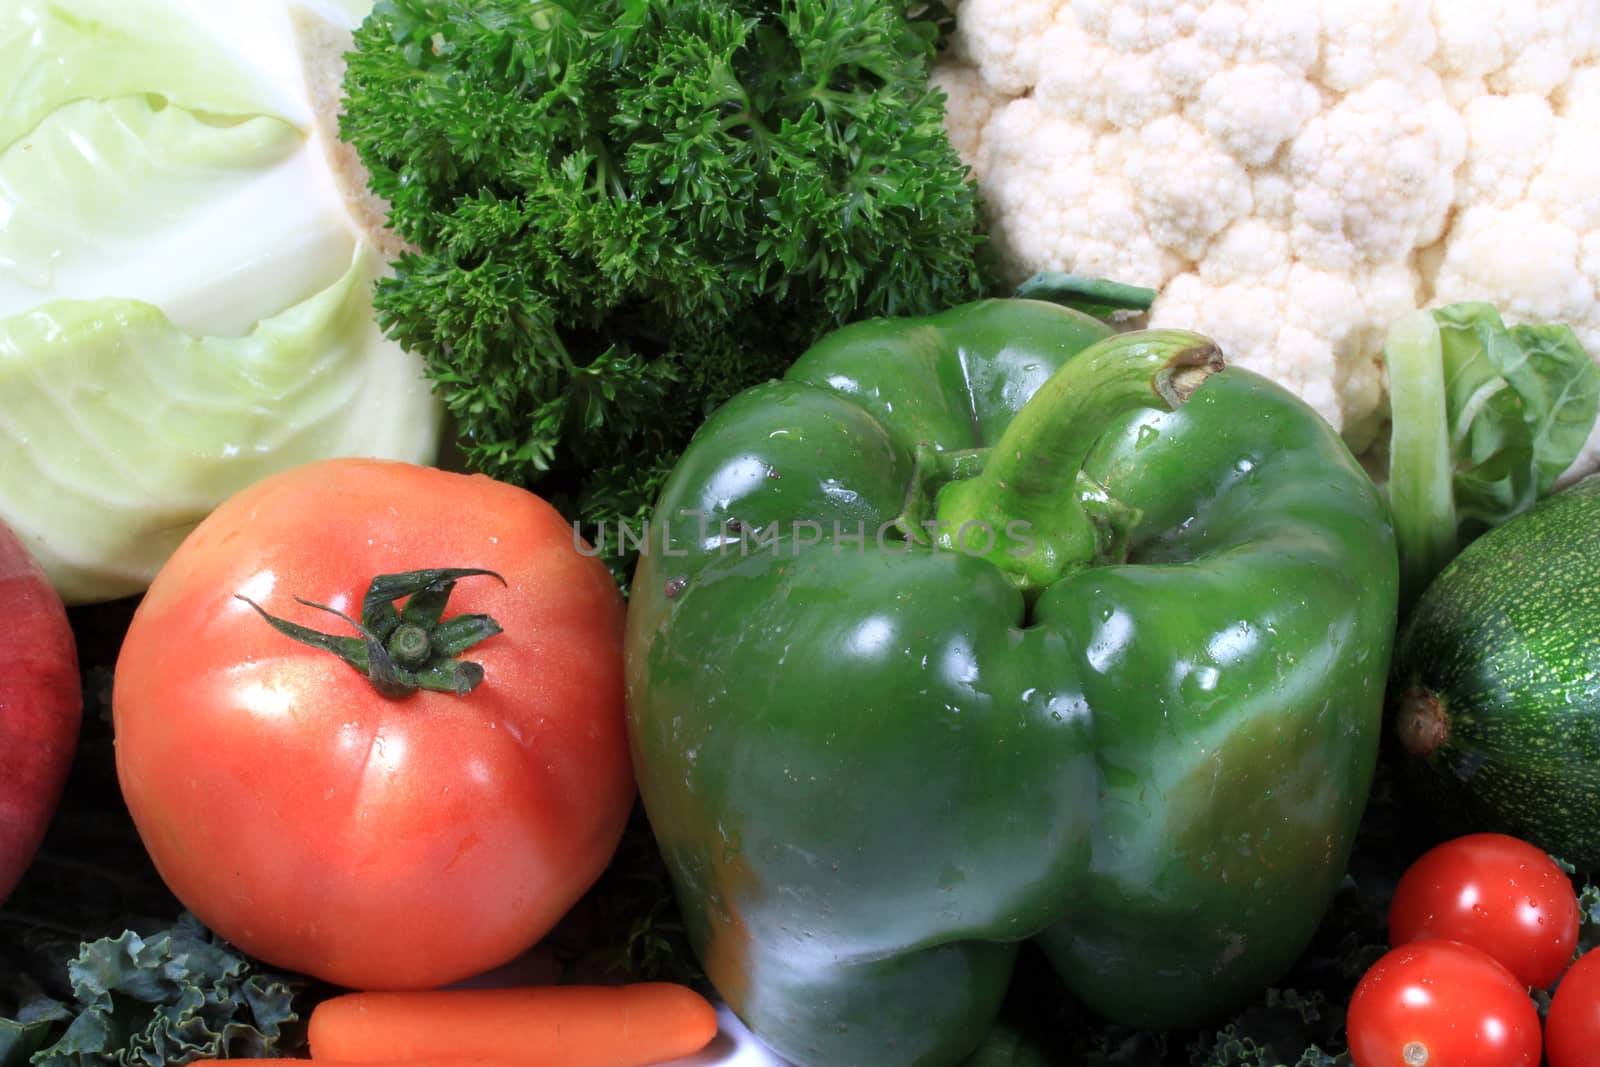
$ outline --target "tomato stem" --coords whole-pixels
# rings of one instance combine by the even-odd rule
[[[340,617],[360,636],[343,636],[319,631],[272,615],[252,599],[236,594],[279,632],[303,644],[335,655],[365,675],[380,695],[401,700],[422,689],[464,696],[480,684],[485,676],[481,664],[454,658],[502,629],[489,615],[472,614],[443,619],[443,612],[458,579],[486,575],[506,584],[500,574],[480,568],[438,568],[375,576],[363,598],[362,617],[359,621],[336,609],[295,596],[297,603]],[[404,597],[405,605],[398,610],[394,603]]]
[[[393,660],[398,666],[409,669],[416,669],[425,665],[430,657],[432,649],[429,631],[421,626],[409,624],[401,624],[389,639],[387,648]]]

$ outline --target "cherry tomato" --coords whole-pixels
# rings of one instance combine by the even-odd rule
[[[336,459],[273,475],[228,500],[197,527],[158,574],[132,620],[116,666],[113,702],[117,767],[127,805],[160,872],[179,899],[219,934],[267,963],[357,988],[419,988],[445,984],[503,964],[540,939],[599,876],[619,842],[635,794],[623,712],[622,598],[601,560],[579,549],[570,526],[538,496],[496,481],[399,463]],[[375,577],[436,568],[484,568],[403,596],[379,596],[371,620],[364,600]],[[332,646],[362,660],[381,686],[341,655],[296,639],[295,625],[329,634]],[[492,616],[501,632],[482,630],[473,615]],[[354,625],[359,620],[383,649],[375,652]],[[444,686],[406,691],[410,678]]]
[[[82,703],[76,644],[63,603],[36,561],[6,524],[0,521],[0,630],[0,740],[0,902],[8,896],[31,862],[43,838],[66,781],[79,733]]]
[[[1550,1067],[1590,1067],[1596,1060],[1600,1044],[1600,952],[1591,951],[1579,958],[1563,976],[1552,999],[1545,1021],[1545,1051]]]
[[[1526,988],[1503,966],[1475,947],[1448,940],[1424,940],[1392,949],[1368,970],[1356,987],[1348,1011],[1346,1028],[1354,1067],[1539,1067],[1541,1051],[1540,1019]]]
[[[1499,961],[1527,986],[1546,989],[1561,975],[1576,949],[1580,920],[1576,896],[1569,878],[1544,851],[1531,844],[1503,834],[1479,833],[1450,840],[1424,853],[1402,874],[1389,911],[1389,940],[1393,947],[1435,937],[1475,945]]]

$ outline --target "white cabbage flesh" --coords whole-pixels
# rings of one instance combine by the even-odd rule
[[[349,215],[314,126],[285,8],[265,0],[220,4],[206,0],[4,0],[0,10],[0,231],[0,516],[32,550],[69,604],[140,592],[188,531],[220,501],[269,473],[329,456],[360,455],[430,463],[437,454],[442,413],[417,359],[380,335],[369,299],[384,260]]]

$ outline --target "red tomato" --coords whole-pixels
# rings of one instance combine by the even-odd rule
[[[1477,948],[1448,940],[1425,940],[1392,949],[1372,966],[1357,985],[1346,1016],[1351,1057],[1355,1067],[1538,1067],[1541,1052],[1540,1019],[1528,991],[1507,969]]]
[[[59,800],[75,750],[81,721],[82,701],[75,640],[62,602],[38,565],[7,525],[0,521],[0,665],[0,783],[0,902],[11,893],[34,857]]]
[[[1550,1067],[1588,1067],[1595,1062],[1600,1044],[1600,952],[1591,951],[1579,958],[1563,976],[1552,999],[1545,1021],[1545,1053]]]
[[[274,475],[229,499],[194,530],[158,575],[135,614],[118,659],[113,697],[118,771],[127,805],[162,876],[180,900],[218,933],[271,964],[356,988],[419,988],[446,984],[504,963],[540,939],[598,877],[618,844],[635,793],[623,714],[622,599],[601,560],[578,551],[571,527],[538,496],[495,481],[392,462],[335,459]],[[350,622],[296,601],[297,597],[357,617],[374,576],[442,567],[486,567],[504,578],[465,577],[450,594],[443,618],[487,613],[504,629],[457,657],[483,666],[483,681],[467,695],[423,690],[401,698],[383,697],[357,668],[275,630],[241,595],[283,620],[340,635],[354,635]]]
[[[1396,946],[1424,939],[1441,938],[1472,944],[1495,958],[1527,986],[1543,989],[1551,985],[1567,967],[1576,948],[1580,919],[1576,895],[1568,877],[1544,851],[1531,844],[1503,834],[1482,833],[1456,838],[1427,851],[1406,870],[1398,884],[1389,912],[1389,944]]]

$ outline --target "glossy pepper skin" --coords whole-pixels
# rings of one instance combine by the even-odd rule
[[[629,728],[643,799],[700,956],[718,990],[762,1039],[797,1065],[879,1067],[955,1063],[981,1040],[1004,994],[1020,941],[1037,938],[1071,993],[1105,1016],[1142,1026],[1195,1024],[1258,992],[1291,964],[1310,938],[1342,873],[1372,777],[1396,610],[1397,560],[1383,500],[1335,433],[1287,390],[1221,362],[1214,346],[1197,335],[1155,330],[1113,337],[1098,321],[1041,301],[985,301],[921,320],[878,320],[844,328],[812,348],[785,377],[734,397],[696,435],[657,501],[657,525],[633,581],[627,648]]]

